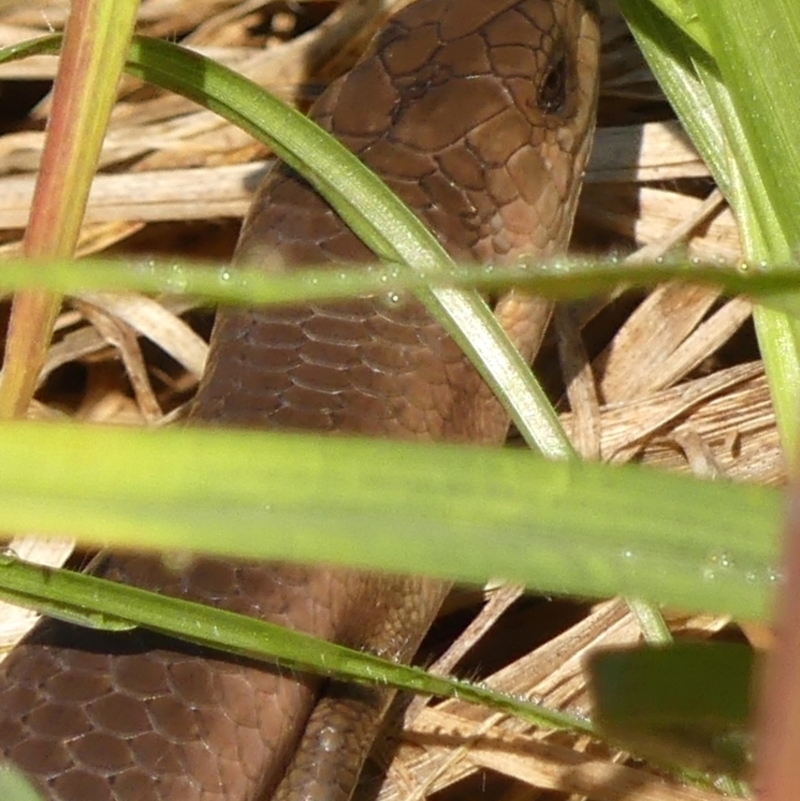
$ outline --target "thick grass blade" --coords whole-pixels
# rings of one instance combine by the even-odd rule
[[[771,489],[708,483],[640,468],[571,463],[552,463],[525,452],[236,431],[175,430],[152,432],[84,426],[9,423],[0,428],[0,528],[75,535],[85,542],[118,547],[162,548],[295,561],[317,561],[478,582],[497,575],[545,592],[601,597],[621,593],[684,609],[715,611],[753,619],[767,618],[777,577],[774,566],[782,507],[780,494]]]

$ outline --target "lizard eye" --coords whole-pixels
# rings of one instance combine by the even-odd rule
[[[556,113],[564,106],[566,99],[567,77],[567,63],[565,55],[561,55],[549,71],[539,87],[538,96],[538,105],[541,110],[547,113]]]

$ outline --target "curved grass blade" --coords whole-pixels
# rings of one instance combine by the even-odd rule
[[[282,160],[299,172],[327,199],[353,231],[386,263],[406,266],[421,274],[453,264],[442,246],[417,218],[357,157],[305,116],[278,100],[249,80],[203,56],[167,42],[135,36],[126,65],[129,73],[198,102],[269,145]],[[530,445],[552,458],[575,457],[574,451],[540,385],[498,324],[484,300],[475,291],[446,288],[420,289],[417,294],[431,313],[456,340],[509,411],[518,428]],[[30,52],[44,52],[59,45],[56,38],[32,41]],[[25,48],[17,44],[11,53],[0,53],[0,61],[25,56]]]

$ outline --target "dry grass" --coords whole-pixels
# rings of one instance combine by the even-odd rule
[[[584,455],[616,462],[638,460],[704,475],[779,484],[785,477],[767,386],[750,331],[748,301],[723,298],[713,290],[670,284],[645,297],[632,293],[571,307],[560,312],[541,362],[556,397],[564,390],[565,421]],[[243,133],[183,100],[126,80],[105,146],[80,245],[81,252],[226,259],[231,253],[239,221],[267,155]],[[740,251],[733,217],[716,194],[707,171],[672,118],[620,19],[611,13],[605,21],[601,120],[575,233],[583,248],[653,259],[675,246],[703,259],[736,260]],[[424,710],[410,722],[380,795],[386,799],[440,792],[463,796],[489,786],[495,795],[518,799],[580,797],[631,801],[710,798],[712,794],[671,784],[641,766],[626,766],[597,747],[527,731],[515,720],[498,720],[463,704],[448,702]],[[37,414],[129,423],[162,424],[190,395],[202,370],[206,344],[189,324],[198,322],[183,300],[89,295],[74,299],[62,314],[42,382]],[[305,106],[332,75],[347,67],[387,12],[403,3],[388,0],[274,3],[263,0],[142,0],[140,32],[179,40],[232,66],[286,98]],[[638,631],[623,607],[614,602],[601,605],[576,624],[485,679],[496,686],[564,708],[587,708],[580,658],[591,647],[637,641]],[[46,96],[0,135],[0,238],[3,254],[15,254],[27,216],[48,104]],[[0,14],[0,42],[7,45],[62,26],[67,1],[13,6]],[[53,76],[55,60],[40,58],[0,67],[1,96]],[[697,631],[719,628],[720,621],[682,621]],[[492,619],[506,608],[506,594],[485,613]],[[530,620],[511,636],[527,637],[536,620]]]

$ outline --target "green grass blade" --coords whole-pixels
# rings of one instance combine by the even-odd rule
[[[616,743],[658,763],[698,770],[742,774],[749,762],[746,731],[751,718],[755,664],[752,650],[746,645],[726,643],[684,642],[665,648],[642,647],[599,652],[590,658],[589,669],[596,721],[602,732]]]
[[[711,60],[705,51],[696,45],[675,22],[682,14],[669,18],[655,9],[652,0],[622,0],[621,7],[636,40],[690,137],[708,165],[724,194],[729,197],[731,187],[723,135],[719,125],[719,120],[706,85],[698,74],[698,64],[710,65]]]
[[[187,642],[273,663],[295,670],[309,671],[327,676],[346,677],[368,683],[390,684],[400,689],[466,700],[519,716],[533,724],[588,732],[592,729],[585,721],[466,682],[428,674],[425,670],[385,660],[366,652],[355,651],[308,635],[246,616],[100,579],[67,571],[41,568],[6,556],[0,558],[0,594],[6,599],[34,607],[61,608],[60,616],[72,621],[81,617],[85,608],[96,609],[87,622],[95,627],[116,630],[138,624],[158,633],[177,636]]]
[[[440,243],[396,196],[348,150],[309,119],[242,76],[198,54],[163,41],[135,37],[130,50],[127,67],[131,74],[187,97],[212,110],[270,146],[280,158],[303,175],[325,197],[360,238],[386,263],[407,267],[421,274],[453,264]],[[570,442],[535,377],[512,345],[482,298],[475,291],[447,288],[420,289],[417,296],[466,353],[506,407],[528,443],[553,459],[575,456]],[[56,47],[57,40],[31,42],[31,52],[43,52],[47,46]],[[17,44],[12,52],[0,53],[0,60],[25,56],[26,50]]]
[[[788,258],[800,242],[800,217],[797,213],[799,189],[787,176],[800,176],[800,152],[797,147],[797,131],[800,115],[800,6],[792,0],[742,0],[736,3],[699,3],[698,12],[711,41],[712,49],[723,82],[729,91],[747,148],[753,152],[753,161],[764,187],[764,196],[755,199],[764,205],[764,213],[776,219],[783,234],[782,240],[768,242],[768,257],[779,262]]]
[[[658,13],[647,0],[622,0],[621,6],[649,62],[690,135],[734,209],[739,224],[746,258],[768,264],[788,264],[800,244],[800,163],[795,134],[800,117],[800,8],[788,0],[747,0],[735,3],[697,3],[680,14],[671,0],[660,0],[659,5],[670,14],[670,20]],[[760,309],[755,314],[758,337],[776,409],[784,449],[792,461],[800,431],[796,410],[800,407],[800,332],[793,316]],[[784,306],[796,310],[799,300],[787,297]],[[705,51],[695,43],[702,39]]]
[[[368,247],[386,263],[404,265],[423,275],[434,269],[452,267],[452,261],[438,241],[412,212],[352,153],[303,115],[230,70],[190,52],[162,42],[140,38],[134,41],[129,66],[134,73],[139,69],[142,78],[194,99],[268,143],[285,162],[302,174],[336,210]],[[418,297],[461,347],[506,406],[527,442],[553,459],[575,456],[571,445],[542,389],[479,295],[475,291],[435,288],[418,290]]]
[[[710,42],[697,12],[695,0],[653,0],[651,4],[655,6],[679,28],[685,32],[700,48],[706,51],[710,50]]]
[[[175,262],[130,263],[113,260],[95,259],[39,262],[35,271],[28,270],[28,260],[6,260],[0,273],[0,292],[34,288],[74,294],[93,291],[133,291],[193,296],[217,303],[264,305],[312,302],[364,295],[384,295],[416,290],[431,284],[477,288],[483,291],[498,291],[515,287],[556,300],[576,300],[609,291],[621,284],[646,287],[677,280],[722,288],[727,294],[747,294],[778,310],[800,311],[794,297],[800,290],[800,271],[794,266],[764,269],[723,267],[690,261],[636,264],[585,259],[562,259],[554,263],[486,268],[467,264],[421,276],[380,266],[358,266],[335,271],[311,266],[288,273],[275,274],[257,270],[232,270],[227,263],[217,266]]]
[[[549,462],[524,452],[243,432],[176,430],[153,432],[92,427],[9,423],[0,429],[0,527],[7,530],[76,535],[86,542],[114,546],[202,551],[258,558],[325,562],[477,582],[498,575],[545,592],[601,597],[621,593],[684,609],[702,609],[762,620],[768,615],[776,577],[774,569],[782,508],[781,495],[772,489],[708,483],[640,468]]]
[[[44,801],[28,780],[18,769],[10,765],[0,764],[0,797],[12,801]]]

